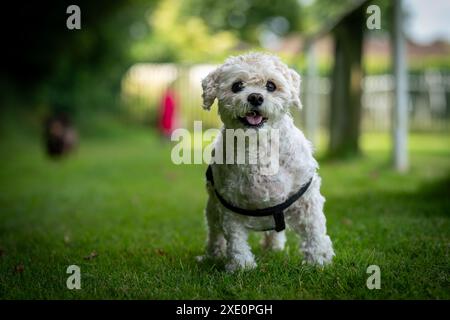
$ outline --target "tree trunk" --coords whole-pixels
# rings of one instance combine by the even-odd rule
[[[343,19],[338,26],[334,29],[335,47],[335,61],[332,79],[331,100],[331,109],[329,122],[330,134],[329,147],[328,152],[331,157],[345,157],[355,155],[360,152],[359,145],[361,105],[362,56],[363,32],[365,17],[365,6],[363,6]]]

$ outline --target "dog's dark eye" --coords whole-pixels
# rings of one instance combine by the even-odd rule
[[[272,81],[268,81],[266,85],[266,89],[270,92],[272,92],[276,90],[276,86]]]
[[[244,86],[243,82],[242,81],[238,81],[233,83],[231,89],[233,93],[236,93],[243,90]]]

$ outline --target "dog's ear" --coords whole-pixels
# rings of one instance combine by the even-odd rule
[[[202,105],[205,110],[210,110],[211,107],[215,100],[217,96],[218,86],[218,77],[220,72],[220,68],[218,68],[208,74],[207,77],[202,80],[202,87],[203,91],[202,95],[203,101],[203,105]]]
[[[293,105],[294,105],[300,109],[302,108],[302,104],[300,98],[300,92],[301,78],[299,74],[294,70],[293,69],[289,69],[289,73],[291,85],[291,98]]]

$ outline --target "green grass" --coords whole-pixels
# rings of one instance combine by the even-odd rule
[[[364,158],[350,161],[320,163],[329,233],[334,243],[336,255],[333,265],[323,269],[302,265],[295,235],[289,232],[287,250],[282,253],[266,253],[258,245],[259,236],[256,232],[250,238],[259,266],[256,270],[228,275],[220,265],[196,263],[195,256],[202,253],[206,232],[202,213],[206,198],[203,184],[205,165],[175,166],[170,161],[170,144],[160,142],[150,131],[122,128],[118,133],[96,138],[83,139],[77,153],[63,161],[49,161],[42,152],[38,136],[28,138],[21,135],[5,136],[0,145],[0,251],[0,298],[5,299],[84,299],[89,298],[198,299],[313,299],[450,298],[450,199],[450,140],[448,135],[412,135],[410,139],[411,153],[411,171],[403,176],[389,169],[389,140],[386,135],[372,134],[363,136]],[[66,289],[66,268],[73,263],[81,267],[82,290]],[[381,267],[381,290],[366,289],[367,267],[373,263]],[[84,259],[95,250],[99,256],[89,260]],[[23,264],[23,272],[15,269]]]

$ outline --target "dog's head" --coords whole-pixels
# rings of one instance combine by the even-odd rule
[[[203,108],[209,110],[216,98],[218,99],[219,111],[220,116],[226,128],[258,128],[264,126],[272,126],[286,114],[291,106],[301,107],[300,96],[300,78],[299,74],[285,65],[277,56],[261,53],[250,53],[244,55],[228,58],[225,63],[213,71],[202,81],[203,93]]]

